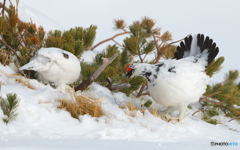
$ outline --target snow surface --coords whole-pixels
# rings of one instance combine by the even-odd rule
[[[68,112],[57,109],[57,100],[65,95],[49,86],[32,79],[22,79],[29,82],[36,89],[30,89],[15,81],[18,76],[9,76],[15,72],[11,67],[4,67],[0,65],[1,96],[5,97],[6,93],[16,93],[20,101],[17,111],[18,115],[15,120],[7,125],[0,120],[0,149],[77,149],[122,149],[170,149],[174,148],[183,149],[190,149],[193,145],[195,149],[210,148],[220,148],[218,147],[210,147],[210,141],[228,141],[232,142],[239,141],[239,137],[240,127],[239,122],[235,121],[227,122],[225,117],[223,124],[215,125],[209,124],[201,120],[199,115],[191,116],[193,110],[189,112],[189,116],[184,119],[182,123],[168,123],[152,115],[147,111],[143,114],[137,111],[133,112],[135,117],[132,117],[127,109],[121,109],[119,106],[129,102],[139,103],[141,100],[132,97],[128,97],[124,94],[119,92],[112,92],[96,83],[92,84],[88,90],[78,93],[102,100],[101,101],[103,110],[106,115],[99,118],[94,118],[88,115],[81,116],[79,120],[72,118]],[[3,115],[1,109],[0,111],[0,119]]]

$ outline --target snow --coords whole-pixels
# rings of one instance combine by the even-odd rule
[[[9,76],[15,71],[8,67],[4,67],[0,65],[1,94],[4,98],[7,93],[16,93],[20,101],[17,111],[18,115],[15,120],[11,122],[7,125],[0,121],[0,149],[30,149],[38,147],[38,149],[75,149],[82,147],[85,149],[110,149],[117,145],[117,149],[129,149],[135,148],[142,149],[158,149],[162,148],[169,149],[178,147],[184,148],[193,144],[200,145],[195,149],[202,149],[202,146],[210,148],[208,144],[212,141],[238,141],[240,128],[239,123],[235,121],[227,122],[223,124],[215,125],[209,124],[203,121],[197,116],[190,116],[193,110],[189,111],[189,116],[184,119],[182,123],[168,123],[152,115],[147,111],[143,114],[138,111],[130,112],[135,115],[129,115],[128,109],[122,109],[118,106],[131,102],[140,102],[142,101],[133,97],[129,97],[122,93],[118,92],[112,92],[96,83],[92,84],[89,89],[83,92],[77,93],[101,100],[101,104],[105,115],[99,118],[94,118],[88,115],[81,116],[79,120],[72,118],[68,112],[57,109],[57,100],[62,98],[65,94],[47,85],[45,85],[35,80],[21,77],[32,84],[35,89],[30,89],[15,81],[18,76]],[[0,110],[0,118],[2,118],[2,113]]]
[[[167,150],[182,149],[179,147],[184,147],[184,150],[192,150],[192,147],[209,147],[209,143],[208,141],[204,142],[190,141],[183,141],[180,143],[167,142],[169,143],[150,142],[128,141],[118,140],[119,141],[113,140],[105,140],[77,139],[70,139],[72,140],[66,139],[57,139],[59,140],[49,139],[51,140],[42,139],[30,138],[32,139],[17,140],[15,139],[10,142],[2,142],[1,145],[2,146],[1,150],[16,150],[14,149],[23,150],[30,150],[35,149],[39,150],[42,149],[47,150],[45,149],[58,150],[64,150],[68,149],[77,150],[81,149],[86,150],[96,150],[94,149],[103,150],[129,150],[133,150],[137,149],[142,150],[156,150],[160,149]],[[219,147],[216,147],[211,149],[215,149],[219,150]],[[27,146],[23,143],[29,143]]]
[[[233,107],[237,109],[239,109],[240,107],[239,105],[234,104]]]

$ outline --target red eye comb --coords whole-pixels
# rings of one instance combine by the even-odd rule
[[[126,71],[126,72],[130,72],[132,70],[131,65],[132,64],[127,64]]]

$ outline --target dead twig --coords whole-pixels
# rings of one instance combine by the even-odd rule
[[[230,122],[234,120],[239,120],[240,118],[240,117],[235,117],[231,118],[228,122]]]
[[[197,113],[201,111],[202,112],[205,110],[201,108],[199,109],[192,114],[193,117],[196,113]]]
[[[168,43],[168,45],[171,45],[182,41],[186,38],[182,38],[182,39]],[[188,36],[189,36],[189,35],[188,34]]]
[[[216,92],[212,93],[208,95],[205,96],[207,97],[211,97],[216,95],[220,92]]]
[[[153,64],[159,63],[158,62],[162,56],[161,49],[162,46],[166,46],[174,44],[179,42],[185,39],[183,38],[179,40],[168,43],[163,42],[159,45],[157,44],[158,40],[155,38],[161,39],[161,37],[159,36],[153,36],[153,38],[156,44],[157,51],[157,55],[154,61],[153,60]]]
[[[141,63],[143,63],[143,58],[141,56],[140,50],[138,48],[138,56],[140,60]]]
[[[112,91],[117,90],[128,88],[131,86],[129,83],[114,84],[112,83],[112,79],[109,77],[106,79],[108,83],[107,88],[108,88]]]
[[[16,7],[18,13],[19,0],[16,0]]]
[[[167,43],[167,45],[171,45],[182,41],[186,38],[185,37],[183,38],[169,43]],[[159,39],[161,39],[161,36],[155,36]],[[190,36],[190,35],[189,33],[186,37]]]
[[[199,99],[199,103],[206,102],[211,103],[216,105],[220,105],[224,102],[216,102],[212,100],[208,99],[211,98],[213,96],[218,94],[220,92],[215,92],[213,93],[212,93],[206,96]]]
[[[210,103],[216,105],[220,105],[224,103],[225,102],[216,102],[212,100],[211,100],[207,97],[203,97],[205,98],[201,98],[199,101],[200,103],[205,102]]]
[[[143,84],[140,89],[136,97],[138,97],[142,96],[142,94],[146,86],[147,85]]]
[[[17,60],[16,63],[17,66],[21,66],[19,64],[19,57],[22,57],[18,55],[22,55],[19,53],[17,53],[17,50],[13,48],[9,45],[7,43],[1,36],[0,39],[0,43],[2,43],[6,48],[10,49],[10,53],[13,55],[15,55]]]
[[[12,0],[9,0],[10,5],[14,5],[13,4]]]
[[[163,42],[161,42],[158,46],[158,40],[157,40],[155,35],[153,35],[153,37],[157,51],[157,56],[153,62],[153,64],[156,64],[160,59],[162,57],[161,48],[163,44]]]
[[[158,54],[161,50],[158,44],[158,40],[157,40],[155,35],[154,34],[152,35],[155,45],[155,46],[156,47]]]
[[[100,45],[106,42],[111,41],[112,41],[117,37],[127,34],[131,33],[129,32],[125,32],[127,31],[120,33],[119,33],[111,37],[101,41],[90,48],[90,50],[93,50]]]
[[[0,38],[0,42],[13,52],[15,55],[16,53],[17,50],[13,48],[9,45],[7,43],[3,38]]]
[[[117,45],[120,47],[123,47],[120,43],[113,39],[112,41]]]
[[[111,64],[118,55],[118,54],[115,53],[114,55],[109,58],[103,58],[103,64],[98,68],[96,72],[93,72],[95,73],[91,76],[91,80],[95,80],[104,70],[109,64]]]
[[[150,97],[150,93],[148,91],[146,92],[141,94],[141,96],[149,95]]]
[[[100,74],[104,71],[106,67],[112,63],[116,58],[119,55],[115,53],[114,55],[109,58],[103,58],[103,62],[101,66],[91,75],[89,79],[85,80],[79,85],[75,88],[76,92],[78,90],[83,90],[87,89],[87,88],[93,81],[97,79]]]
[[[6,0],[4,0],[1,7],[2,7],[2,17],[4,17],[4,14],[5,10]]]

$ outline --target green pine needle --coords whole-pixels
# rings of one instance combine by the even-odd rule
[[[215,60],[207,67],[206,72],[211,78],[214,74],[215,73],[219,71],[221,67],[221,66],[224,62],[225,58],[224,60],[224,57],[220,57],[216,60]]]
[[[4,115],[4,117],[2,119],[4,123],[8,124],[10,121],[14,120],[17,115],[16,112],[16,110],[18,106],[19,101],[18,100],[16,94],[7,94],[7,98],[5,99],[4,100],[1,96],[0,99],[0,106]]]
[[[219,103],[213,103],[207,102],[203,104],[203,108],[204,106],[207,110],[205,114],[203,115],[208,116],[208,119],[217,115],[218,115],[218,110],[222,111],[226,116],[239,120],[240,113],[240,109],[233,106],[240,106],[240,89],[238,83],[236,82],[238,78],[239,74],[240,73],[236,70],[237,71],[229,71],[229,72],[226,76],[225,80],[223,82],[215,84],[216,85],[208,85],[206,92],[204,95],[211,98],[219,101]]]

